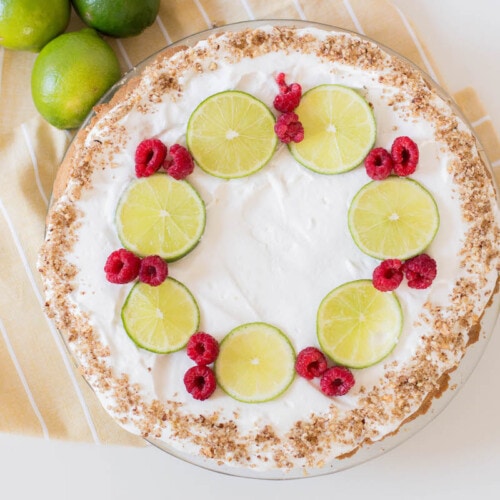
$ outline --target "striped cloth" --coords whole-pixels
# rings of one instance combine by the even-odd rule
[[[50,197],[52,180],[72,136],[70,132],[56,130],[39,117],[32,103],[30,93],[30,73],[36,54],[15,52],[0,48],[0,143],[2,178],[0,185],[0,250],[2,261],[0,276],[0,431],[79,441],[88,441],[140,445],[142,441],[120,429],[105,412],[74,366],[58,333],[42,311],[44,301],[36,268],[37,252],[44,237],[44,220]],[[401,11],[386,0],[282,0],[276,3],[265,0],[162,0],[160,13],[155,23],[141,35],[130,39],[108,40],[117,53],[124,71],[131,68],[153,52],[187,35],[215,26],[252,19],[271,18],[306,19],[335,25],[365,34],[397,50],[425,70],[436,80],[443,84],[430,55],[420,42],[410,22]],[[473,89],[467,89],[454,96],[478,133],[494,166],[500,167],[500,147],[490,119],[478,102]],[[68,30],[80,29],[82,22],[74,16]]]

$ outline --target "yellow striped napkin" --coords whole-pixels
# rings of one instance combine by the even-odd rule
[[[142,444],[141,440],[120,429],[107,415],[75,368],[58,333],[42,312],[43,298],[35,264],[38,249],[44,236],[44,219],[50,197],[52,180],[73,134],[55,129],[39,117],[31,101],[30,88],[30,73],[36,54],[9,51],[0,47],[0,149],[1,157],[0,210],[0,254],[2,258],[0,277],[0,431],[82,441],[129,444]],[[305,19],[335,25],[365,34],[390,47],[395,48],[443,84],[428,52],[422,45],[411,24],[402,12],[386,0],[282,0],[276,3],[265,0],[162,0],[160,13],[155,23],[137,38],[109,41],[118,55],[123,71],[129,69],[156,50],[185,36],[211,27],[244,20],[270,18]],[[490,121],[472,89],[467,89],[454,96],[481,138],[492,163],[500,166],[500,144]],[[82,25],[80,20],[73,16],[69,30],[79,29]]]

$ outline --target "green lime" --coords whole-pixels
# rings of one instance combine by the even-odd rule
[[[405,260],[422,252],[433,241],[439,226],[439,215],[437,206],[432,196],[422,185],[415,181],[407,178],[390,177],[382,181],[374,181],[367,184],[354,196],[348,214],[348,223],[351,234],[358,247],[365,253],[377,259],[396,259]]]
[[[92,29],[87,28],[80,31],[68,33],[59,36],[47,44],[42,50],[35,61],[32,74],[31,87],[34,104],[42,116],[51,124],[61,129],[74,128],[80,125],[96,103],[109,88],[119,79],[121,74],[118,59],[109,45]]]
[[[225,91],[211,96],[202,102],[195,110],[190,117],[187,128],[187,144],[194,158],[200,167],[208,173],[221,178],[236,178],[248,176],[262,168],[271,158],[276,148],[278,140],[274,131],[275,118],[268,107],[256,98],[246,93],[238,91]]]
[[[324,352],[335,362],[341,365],[353,368],[362,368],[370,366],[384,359],[393,349],[397,343],[402,330],[403,318],[400,304],[395,294],[391,292],[381,292],[374,288],[370,280],[361,280],[346,283],[333,290],[324,298],[319,307],[317,317],[317,334],[319,342]]]
[[[153,286],[140,282],[134,285],[130,292],[122,309],[121,317],[125,329],[130,338],[140,347],[153,352],[160,353],[174,352],[183,348],[187,343],[191,335],[198,330],[199,322],[199,311],[197,303],[191,293],[184,285],[172,278],[168,278],[158,286]]]
[[[158,255],[168,261],[174,261],[184,256],[196,246],[202,236],[205,226],[205,206],[197,191],[186,181],[176,180],[165,174],[158,173],[149,177],[136,179],[131,182],[121,197],[116,212],[116,223],[119,237],[126,248],[141,256]]]
[[[325,84],[313,88],[304,94],[299,105],[295,110],[304,128],[304,138],[300,143],[290,143],[290,150],[297,161],[306,167],[316,172],[324,174],[335,174],[348,171],[360,165],[373,146],[376,136],[376,124],[372,109],[369,104],[359,93],[352,89],[341,85]]]
[[[159,11],[160,4],[160,0],[71,0],[76,12],[87,25],[105,34],[115,37],[127,37],[137,35],[154,22]]]
[[[289,340],[278,328],[266,323],[248,323],[234,329],[221,341],[219,354],[215,364],[215,371],[218,383],[227,394],[237,400],[248,403],[256,403],[268,401],[274,399],[283,393],[289,386],[294,378],[295,370],[295,352]]]
[[[71,7],[70,0],[0,0],[0,44],[7,48],[17,50],[24,50],[36,52],[40,51],[47,43],[65,30],[69,22]]]

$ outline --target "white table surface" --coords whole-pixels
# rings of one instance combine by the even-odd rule
[[[500,323],[482,360],[464,387],[441,414],[414,437],[383,456],[355,468],[332,475],[295,481],[275,482],[242,479],[224,476],[188,465],[151,447],[142,449],[78,444],[0,434],[0,498],[5,499],[129,499],[166,498],[179,499],[236,499],[274,498],[293,500],[326,497],[345,500],[372,498],[389,500],[436,499],[500,499],[500,373],[498,359],[500,348]],[[424,42],[430,47],[451,93],[471,84],[479,93],[498,131],[500,122],[500,0],[393,0],[412,19]]]

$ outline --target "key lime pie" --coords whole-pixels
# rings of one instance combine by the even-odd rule
[[[303,25],[295,27],[264,24],[211,34],[192,45],[170,48],[158,55],[101,106],[76,137],[59,171],[39,264],[45,287],[47,308],[105,409],[125,428],[201,465],[238,474],[327,470],[375,445],[427,411],[433,399],[452,387],[448,381],[473,342],[486,338],[480,323],[497,293],[499,216],[492,177],[467,126],[414,67],[370,41],[348,32]]]

